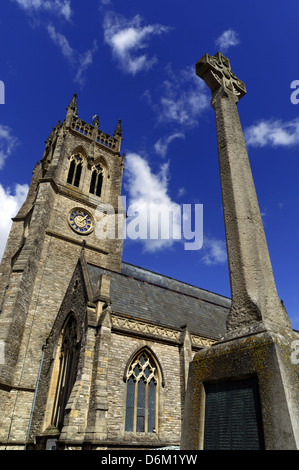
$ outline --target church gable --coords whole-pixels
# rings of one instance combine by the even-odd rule
[[[59,436],[65,413],[65,409],[75,383],[83,372],[82,351],[84,351],[86,340],[87,317],[86,308],[88,297],[81,261],[79,260],[55,321],[45,345],[39,385],[31,430],[31,435],[37,434],[41,436],[40,441],[45,440],[46,436]]]

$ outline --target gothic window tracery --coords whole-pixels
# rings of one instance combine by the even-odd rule
[[[52,424],[59,430],[62,428],[65,410],[76,376],[78,352],[77,323],[74,315],[70,315],[64,330],[60,351],[59,362],[59,368],[57,384],[53,410],[52,415]]]
[[[103,181],[103,171],[102,167],[99,164],[92,167],[92,172],[90,186],[89,192],[99,197],[101,196]]]
[[[127,373],[126,382],[127,386],[126,407],[125,432],[137,432],[152,433],[157,432],[157,413],[158,379],[158,372],[156,364],[150,354],[147,350],[143,350],[132,361]]]
[[[83,159],[80,154],[76,154],[71,156],[69,170],[67,179],[67,183],[72,185],[76,187],[79,187],[80,179],[82,171],[83,163]]]

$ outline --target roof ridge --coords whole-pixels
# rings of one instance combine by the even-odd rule
[[[166,286],[161,285],[135,277],[125,273],[112,270],[108,268],[104,268],[93,264],[92,263],[88,263],[86,264],[91,265],[110,272],[129,278],[157,287],[182,295],[206,302],[213,305],[228,309],[229,307],[226,306],[210,300],[206,299],[180,291],[175,290],[170,288]],[[189,285],[195,288],[196,289],[205,290],[198,287]],[[223,298],[230,300],[230,299],[223,296]],[[220,297],[222,297],[218,294],[214,294]],[[138,267],[139,266],[131,265],[132,266]],[[164,277],[168,277],[163,275],[162,275]],[[184,282],[178,281],[179,282],[183,283]],[[130,263],[125,263],[128,264]],[[168,278],[171,279],[173,278]],[[208,292],[210,291],[205,291]]]
[[[152,273],[165,278],[176,281],[176,282],[192,287],[196,289],[199,289],[205,292],[210,293],[216,296],[224,298],[228,300],[231,300],[231,298],[226,296],[197,286],[193,284],[188,283],[184,281],[179,280],[163,274],[158,273],[149,269],[138,266],[131,263],[126,262],[122,261],[122,264],[124,264],[135,267],[139,269],[141,269],[150,273]]]

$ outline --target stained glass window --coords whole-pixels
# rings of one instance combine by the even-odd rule
[[[147,432],[151,433],[156,432],[157,424],[156,426],[157,419],[156,415],[157,401],[157,378],[158,380],[157,368],[154,361],[148,352],[143,351],[136,356],[129,367],[127,375],[127,388],[126,411],[125,431],[132,432]]]
[[[134,422],[134,412],[135,392],[135,383],[132,375],[128,380],[127,385],[127,396],[126,417],[126,431],[129,431],[133,430]]]
[[[148,432],[154,432],[155,430],[155,419],[156,399],[156,386],[153,380],[151,380],[148,386]]]

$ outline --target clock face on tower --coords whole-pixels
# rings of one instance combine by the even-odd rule
[[[86,234],[90,233],[93,229],[94,226],[93,219],[90,213],[84,209],[80,208],[75,208],[70,211],[68,219],[68,222],[70,226],[76,233],[81,234]]]

